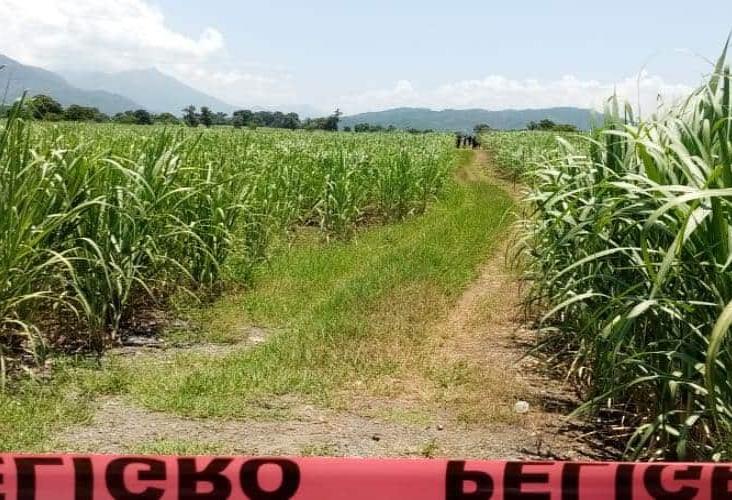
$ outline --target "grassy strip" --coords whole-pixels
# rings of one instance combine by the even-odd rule
[[[444,195],[427,213],[401,224],[365,229],[349,243],[304,242],[279,255],[256,273],[254,289],[227,297],[202,313],[206,340],[235,340],[248,325],[255,324],[278,329],[268,342],[256,348],[235,350],[227,355],[210,356],[199,352],[181,353],[169,359],[113,359],[104,371],[74,368],[74,374],[57,384],[55,409],[77,404],[70,394],[123,393],[149,408],[187,415],[236,418],[251,414],[252,408],[276,395],[295,394],[330,405],[342,391],[393,393],[415,368],[432,366],[428,324],[445,314],[453,301],[476,274],[477,269],[509,222],[510,199],[502,190],[481,180],[473,183],[453,182]],[[48,419],[62,424],[69,420],[52,416],[0,411],[0,435],[8,433],[10,440],[0,439],[0,449],[25,449],[45,440]],[[430,375],[436,384],[455,383],[450,367],[434,368]],[[472,152],[463,152],[459,169],[471,169]],[[12,401],[23,408],[33,404],[34,395]],[[13,438],[28,428],[39,429],[28,439]]]
[[[52,438],[56,432],[66,426],[88,422],[93,414],[93,403],[97,397],[122,392],[123,381],[117,378],[118,373],[112,370],[100,369],[98,363],[90,363],[86,360],[59,359],[52,380],[25,379],[20,385],[5,392],[0,392],[0,452],[50,452],[54,450]]]
[[[243,350],[224,357],[214,358],[197,354],[181,354],[170,364],[131,365],[123,378],[129,380],[129,392],[147,407],[190,415],[234,417],[250,412],[252,404],[276,395],[297,393],[325,402],[341,390],[352,388],[388,393],[399,390],[398,380],[417,365],[428,364],[428,324],[444,314],[467,283],[475,277],[476,268],[508,222],[507,212],[512,203],[501,190],[484,182],[451,185],[445,197],[425,215],[400,224],[366,230],[351,243],[305,244],[279,256],[257,277],[255,289],[218,303],[210,314],[209,333],[215,337],[235,335],[238,328],[254,323],[283,329],[260,348]],[[467,168],[472,155],[464,155],[461,168]]]

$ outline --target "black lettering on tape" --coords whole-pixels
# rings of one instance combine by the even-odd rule
[[[615,481],[615,500],[633,500],[633,476],[635,465],[633,464],[619,464],[616,470]]]
[[[145,465],[149,469],[138,471],[138,481],[161,481],[166,479],[165,461],[146,458],[119,458],[110,462],[107,467],[105,475],[106,484],[110,495],[117,500],[159,500],[165,492],[163,489],[151,487],[145,489],[139,493],[135,493],[131,491],[126,487],[124,477],[125,469],[131,465]]]
[[[94,482],[92,462],[90,458],[83,458],[79,457],[73,459],[75,485],[75,500],[93,500],[93,488]]]
[[[583,467],[607,467],[607,464],[585,463],[565,463],[562,468],[561,496],[562,500],[580,500],[579,489],[580,472]]]
[[[732,469],[728,466],[715,466],[713,470],[712,476],[711,499],[714,500],[732,500],[732,493],[730,490],[730,481],[732,481]]]
[[[446,479],[446,500],[488,500],[492,497],[494,490],[494,481],[490,475],[481,471],[465,471],[465,461],[450,461],[447,466]],[[464,486],[467,481],[475,485],[475,491],[466,494]]]
[[[690,486],[684,486],[677,491],[672,491],[665,488],[663,484],[662,474],[665,469],[670,466],[662,465],[652,465],[647,467],[644,473],[644,486],[649,494],[658,500],[693,500],[697,495],[700,489]],[[675,480],[699,480],[701,476],[702,467],[698,466],[689,466],[684,470],[679,470],[675,471],[673,476]]]
[[[549,480],[549,473],[524,473],[522,469],[526,466],[539,465],[549,465],[545,463],[519,462],[510,462],[506,464],[504,475],[504,498],[507,500],[551,500],[551,493],[547,492],[521,492],[522,485],[527,484],[547,484]]]
[[[33,458],[29,457],[15,458],[17,481],[17,496],[18,500],[35,500],[36,494],[36,466],[58,466],[63,465],[63,459],[55,457],[37,457]]]
[[[252,500],[288,500],[292,498],[299,488],[300,482],[300,471],[298,465],[290,460],[280,459],[254,459],[244,463],[240,471],[240,480],[241,486],[245,494]],[[276,490],[270,491],[266,491],[259,485],[258,474],[260,468],[266,465],[274,465],[280,468],[282,475],[281,485]]]
[[[231,481],[221,473],[228,467],[232,460],[227,458],[220,458],[212,459],[200,472],[196,467],[196,459],[192,458],[182,458],[178,460],[179,482],[179,500],[213,500],[227,498],[231,495],[232,489]],[[209,485],[211,491],[206,493],[198,493],[198,485],[202,483]]]

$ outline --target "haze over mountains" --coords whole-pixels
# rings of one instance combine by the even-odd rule
[[[92,91],[101,89],[108,92],[124,96],[139,104],[138,106],[155,113],[168,112],[175,114],[180,114],[181,110],[190,105],[198,107],[206,106],[213,110],[227,113],[231,113],[239,108],[206,94],[187,85],[170,76],[164,74],[153,68],[148,69],[134,70],[115,73],[68,73],[68,80],[77,87],[86,90]]]
[[[106,113],[111,114],[141,107],[132,100],[121,95],[115,94],[101,90],[86,91],[73,86],[60,76],[52,72],[36,67],[24,65],[12,59],[0,54],[0,66],[6,66],[0,72],[0,92],[7,102],[11,102],[20,97],[24,91],[28,91],[30,95],[44,94],[52,96],[64,106],[77,104],[95,107]]]
[[[303,118],[327,115],[311,106],[235,106],[207,94],[155,69],[134,70],[110,74],[100,73],[68,73],[66,78],[47,70],[23,64],[0,54],[0,66],[6,66],[0,73],[0,90],[5,96],[5,101],[10,102],[19,98],[25,90],[31,95],[43,94],[50,95],[65,106],[73,104],[95,107],[109,115],[125,111],[143,108],[155,113],[168,112],[180,116],[182,108],[192,105],[197,107],[206,106],[217,112],[231,113],[238,109],[295,112]],[[589,129],[596,118],[596,114],[589,110],[570,107],[557,108],[491,111],[480,109],[455,110],[451,109],[439,111],[423,108],[399,108],[342,117],[341,128],[363,123],[409,129],[451,131],[470,131],[475,125],[484,123],[496,129],[522,129],[531,121],[546,119],[559,123],[570,124],[584,130]]]

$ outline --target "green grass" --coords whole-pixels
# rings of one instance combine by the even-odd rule
[[[252,323],[282,329],[265,344],[255,349],[236,352],[223,358],[181,354],[170,365],[129,366],[125,374],[131,396],[149,408],[199,416],[237,417],[253,403],[270,396],[297,393],[323,402],[355,384],[380,388],[385,379],[396,377],[423,361],[429,339],[425,332],[429,322],[438,318],[472,278],[496,238],[509,222],[510,199],[499,189],[486,183],[463,185],[454,183],[428,213],[400,224],[362,230],[352,242],[305,243],[275,257],[269,265],[256,274],[253,290],[223,299],[205,314],[210,320],[207,335],[232,338],[231,332]]]
[[[52,452],[55,435],[60,428],[70,425],[87,423],[92,418],[95,399],[101,396],[120,393],[125,382],[117,377],[118,372],[110,369],[100,369],[96,363],[83,359],[70,359],[59,359],[52,380],[23,379],[4,392],[0,392],[0,452],[20,451],[37,452]]]
[[[58,386],[54,384],[45,386],[27,386],[11,395],[0,393],[0,452],[21,451],[44,451],[44,445],[58,428],[67,425],[82,423],[90,418],[90,399],[85,395],[75,395],[72,389],[64,387],[60,392]]]
[[[478,265],[487,257],[510,223],[512,202],[506,193],[482,179],[471,183],[451,181],[440,199],[424,214],[397,224],[360,229],[350,241],[325,242],[319,238],[302,238],[290,248],[283,247],[268,264],[257,268],[251,289],[225,296],[196,314],[201,328],[198,340],[236,340],[240,328],[252,324],[279,329],[266,343],[250,350],[238,349],[223,357],[181,353],[168,359],[111,358],[102,369],[72,364],[59,368],[52,382],[33,385],[22,394],[0,396],[0,450],[26,451],[45,450],[57,429],[88,419],[92,399],[103,394],[121,394],[152,409],[202,417],[243,418],[279,395],[290,395],[337,406],[342,395],[364,392],[386,395],[400,390],[400,382],[421,372],[428,379],[436,362],[428,326],[441,317],[477,273]],[[177,451],[177,443],[154,443],[147,449]],[[468,169],[473,152],[462,152],[457,168]],[[452,379],[442,377],[439,383],[449,385]]]

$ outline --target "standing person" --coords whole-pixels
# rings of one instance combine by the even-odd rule
[[[462,134],[458,133],[456,133],[456,148],[460,149],[462,145]]]

